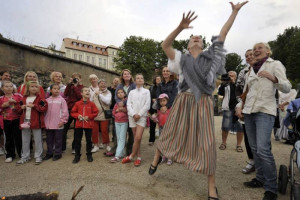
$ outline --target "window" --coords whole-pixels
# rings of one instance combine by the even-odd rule
[[[79,47],[82,47],[82,45],[83,44],[79,43]]]
[[[79,60],[82,61],[83,59],[82,60],[83,56],[81,55],[79,55]]]
[[[84,44],[84,47],[87,48],[87,44]]]
[[[72,43],[75,47],[77,43],[76,42],[72,42]]]
[[[102,66],[102,58],[99,58],[99,66]]]
[[[75,60],[77,60],[77,54],[75,54],[73,55]]]
[[[105,49],[102,49],[102,52],[105,52]]]
[[[91,45],[89,45],[89,48],[92,49],[94,47]]]
[[[112,51],[112,55],[115,55],[115,51]]]
[[[90,60],[90,56],[87,56],[86,59],[86,60],[89,64]]]
[[[95,48],[100,51],[101,51],[101,48],[99,47]]]
[[[95,57],[92,57],[92,64],[95,64]]]
[[[106,59],[103,59],[103,65],[106,66]]]

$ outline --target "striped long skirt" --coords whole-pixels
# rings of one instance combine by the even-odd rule
[[[213,100],[212,96],[203,94],[197,103],[193,94],[185,92],[177,95],[166,123],[160,136],[157,146],[158,149],[161,153],[175,162],[184,164],[189,169],[196,172],[209,175],[215,174],[216,166],[216,148],[214,130],[214,123]]]

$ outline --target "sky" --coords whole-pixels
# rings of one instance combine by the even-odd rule
[[[67,37],[90,42],[106,46],[110,45],[121,46],[125,39],[131,35],[140,36],[153,39],[157,41],[162,41],[175,29],[180,22],[183,13],[192,10],[198,15],[197,19],[191,23],[193,29],[183,30],[176,39],[186,39],[192,34],[197,34],[202,35],[210,40],[211,36],[218,34],[231,13],[231,8],[229,1],[221,0],[101,0],[8,0],[10,1],[1,0],[0,25],[0,33],[5,37],[24,44],[42,46],[46,47],[52,43],[56,45],[57,49],[60,49],[63,38]],[[225,41],[225,47],[228,53],[236,52],[244,58],[244,52],[258,42],[268,42],[276,39],[277,35],[282,34],[286,28],[293,26],[300,26],[300,0],[250,0],[240,11]],[[236,3],[239,1],[232,1]]]

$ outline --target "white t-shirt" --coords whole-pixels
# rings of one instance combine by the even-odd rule
[[[31,118],[31,108],[30,107],[26,107],[26,113],[25,118],[26,120],[30,120]],[[26,101],[26,105],[30,103],[33,103],[36,98],[36,96],[32,96],[34,97],[27,97]]]

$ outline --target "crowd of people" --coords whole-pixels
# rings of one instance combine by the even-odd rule
[[[231,3],[232,13],[222,28],[219,35],[212,38],[212,45],[204,52],[202,38],[198,36],[191,36],[187,49],[190,53],[182,53],[172,47],[172,43],[180,32],[190,27],[190,23],[198,17],[191,13],[184,15],[178,27],[162,42],[162,47],[169,60],[168,66],[162,66],[162,76],[156,74],[153,78],[153,85],[148,89],[144,88],[144,78],[142,74],[132,75],[130,70],[124,68],[119,78],[115,77],[112,84],[109,88],[105,79],[99,79],[94,73],[89,76],[90,86],[83,86],[81,73],[73,73],[66,86],[62,83],[63,77],[61,72],[51,72],[51,84],[45,91],[39,83],[37,74],[31,70],[25,74],[23,83],[18,87],[13,84],[9,71],[1,72],[0,123],[0,154],[6,154],[5,162],[10,163],[18,156],[17,165],[22,165],[31,160],[30,151],[34,149],[35,164],[51,159],[55,161],[60,159],[67,148],[67,134],[73,121],[75,127],[71,146],[75,164],[80,161],[82,136],[85,132],[87,162],[93,162],[92,154],[102,149],[106,150],[105,155],[111,157],[111,163],[120,162],[124,164],[133,162],[135,167],[142,164],[141,144],[142,138],[148,119],[150,119],[149,146],[156,144],[157,149],[149,170],[150,176],[157,172],[158,164],[166,161],[169,166],[174,162],[181,163],[191,170],[208,176],[208,199],[218,199],[215,177],[216,165],[216,147],[214,125],[213,93],[218,75],[222,75],[222,83],[218,89],[218,94],[223,96],[222,107],[223,114],[222,129],[222,142],[218,149],[226,151],[229,130],[237,132],[236,152],[243,152],[242,143],[243,137],[249,161],[242,173],[247,174],[255,172],[256,176],[252,181],[243,183],[246,187],[255,188],[263,187],[266,191],[263,200],[277,199],[277,172],[274,158],[271,149],[271,136],[276,116],[279,117],[280,128],[274,131],[278,140],[283,138],[288,140],[287,130],[283,124],[287,106],[296,96],[296,91],[291,89],[291,85],[286,76],[284,66],[279,62],[271,58],[272,51],[267,43],[256,43],[253,48],[246,51],[245,56],[248,66],[237,75],[233,70],[226,74],[224,41],[239,11],[247,2],[235,4]],[[47,147],[47,152],[43,156],[43,130],[45,130]],[[156,126],[159,126],[159,139],[156,143]],[[109,132],[110,122],[112,126],[112,147]],[[278,106],[276,102],[275,91],[279,91]],[[34,148],[32,146],[32,134],[34,141]]]

